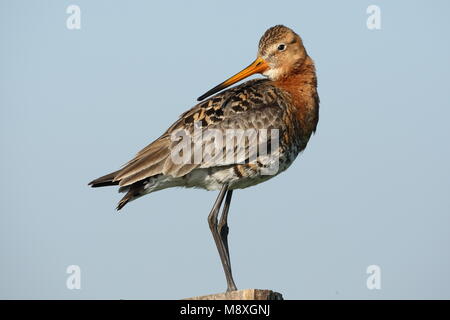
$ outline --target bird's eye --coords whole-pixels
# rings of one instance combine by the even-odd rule
[[[284,51],[286,49],[286,45],[285,44],[282,44],[278,45],[277,49],[280,51]]]

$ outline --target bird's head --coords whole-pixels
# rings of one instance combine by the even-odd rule
[[[294,31],[289,28],[282,25],[277,25],[267,30],[259,41],[258,58],[261,61],[267,66],[261,73],[272,80],[277,80],[288,76],[299,68],[306,58],[306,51],[303,45],[302,40]]]
[[[306,58],[307,54],[300,37],[291,29],[282,25],[278,25],[268,29],[261,38],[259,42],[257,57],[254,62],[244,69],[199,97],[198,102],[232,85],[237,82],[257,73],[262,74],[270,79],[275,81],[287,77],[298,69],[302,64]]]

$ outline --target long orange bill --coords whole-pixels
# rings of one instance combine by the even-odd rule
[[[253,63],[235,75],[223,82],[208,91],[197,99],[198,102],[230,86],[239,81],[252,75],[256,73],[260,73],[266,70],[268,66],[267,62],[262,58],[258,57]]]

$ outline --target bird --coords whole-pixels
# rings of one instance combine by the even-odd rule
[[[227,292],[237,290],[232,273],[228,241],[229,228],[227,219],[234,190],[247,188],[271,179],[287,169],[301,152],[306,148],[311,136],[315,133],[319,119],[319,99],[315,63],[307,53],[301,37],[290,28],[283,25],[276,25],[266,30],[260,39],[256,58],[250,65],[200,96],[196,105],[184,113],[158,138],[141,150],[120,169],[89,182],[90,187],[118,186],[124,196],[117,205],[117,210],[121,210],[128,203],[144,195],[167,188],[178,187],[196,188],[220,191],[208,216],[208,224],[220,257],[227,284]],[[228,143],[218,143],[234,131],[251,134],[227,139]],[[232,87],[231,86],[254,74],[259,74],[264,77],[252,79]],[[201,157],[206,150],[211,150],[207,157]],[[205,139],[201,134],[214,133]],[[196,150],[201,155],[195,160]]]

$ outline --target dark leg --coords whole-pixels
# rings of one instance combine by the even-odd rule
[[[231,271],[231,267],[229,263],[229,259],[223,242],[218,230],[218,217],[219,211],[226,194],[228,190],[228,186],[224,185],[220,191],[218,196],[212,209],[208,217],[208,221],[210,229],[212,233],[216,246],[218,250],[227,281],[227,291],[237,290],[232,277]],[[231,201],[231,195],[230,198]]]
[[[232,197],[233,190],[228,190],[220,219],[218,227],[218,230],[227,255],[228,263],[229,264],[231,270],[231,262],[229,252],[228,242],[228,238],[229,228],[227,222],[228,214]]]

